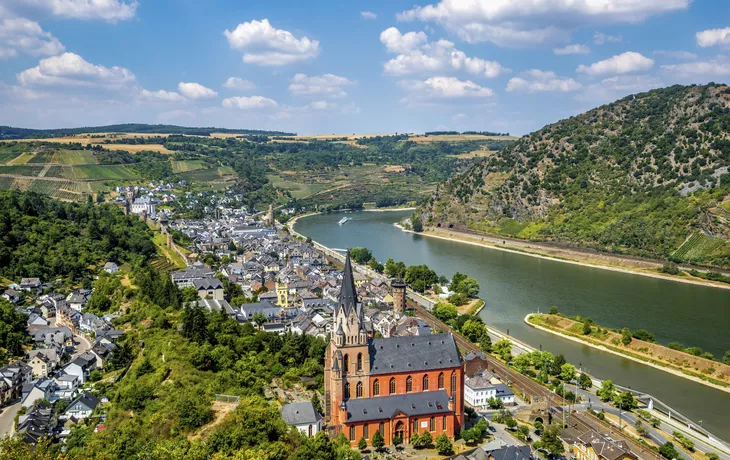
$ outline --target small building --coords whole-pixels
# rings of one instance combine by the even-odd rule
[[[20,285],[20,289],[26,291],[30,292],[34,291],[38,293],[42,290],[42,284],[39,278],[22,278]]]
[[[196,289],[200,298],[203,299],[224,300],[224,290],[221,281],[216,278],[213,277],[209,278],[194,280],[193,285]]]
[[[73,417],[76,419],[84,419],[89,417],[100,403],[100,399],[88,392],[84,392],[70,403],[64,413],[64,417],[68,418]]]
[[[13,289],[8,289],[2,294],[2,298],[14,304],[17,304],[20,300],[20,293],[17,291]]]
[[[464,401],[475,408],[483,408],[489,406],[488,401],[493,398],[501,401],[506,406],[510,406],[515,404],[514,392],[506,385],[499,382],[493,377],[485,374],[478,374],[473,377],[465,379],[464,386]]]
[[[281,410],[281,414],[282,418],[288,425],[296,427],[300,432],[310,437],[315,436],[321,430],[322,424],[322,415],[316,410],[311,402],[307,401],[288,404],[284,405]]]
[[[492,450],[485,449],[486,445],[478,449],[469,457],[473,460],[531,460],[534,458],[529,446],[523,445],[525,446],[505,446]]]
[[[116,263],[112,262],[108,262],[104,265],[103,270],[106,272],[110,274],[116,273],[119,269],[118,265]]]
[[[589,430],[577,438],[573,446],[573,453],[577,460],[639,460],[630,450],[629,446],[623,441],[614,441],[604,436],[593,430]]]
[[[47,377],[53,368],[54,364],[45,354],[37,353],[28,361],[28,365],[32,368],[32,372],[33,378]]]

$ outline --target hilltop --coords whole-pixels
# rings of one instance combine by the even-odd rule
[[[719,266],[730,266],[730,175],[727,170],[730,163],[730,89],[725,85],[709,84],[704,86],[674,86],[634,95],[544,127],[476,163],[465,172],[454,176],[438,188],[419,211],[425,225],[459,228],[532,240],[561,242],[617,252]]]
[[[53,137],[71,136],[81,134],[116,133],[144,133],[167,134],[179,134],[209,136],[213,133],[251,135],[292,136],[296,134],[287,132],[244,129],[233,129],[206,127],[188,127],[172,125],[132,123],[91,127],[48,129],[35,129],[0,126],[0,139],[46,138]]]

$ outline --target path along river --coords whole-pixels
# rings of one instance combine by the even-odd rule
[[[344,214],[353,219],[343,225],[337,225],[344,213],[312,215],[298,220],[295,227],[297,231],[330,248],[367,247],[381,263],[389,257],[404,261],[407,265],[425,264],[449,279],[457,270],[475,278],[481,286],[480,297],[487,303],[481,314],[486,323],[536,347],[540,346],[554,354],[563,353],[569,362],[579,365],[596,377],[649,393],[693,419],[703,421],[703,426],[726,440],[730,440],[730,393],[722,392],[656,369],[530,328],[522,321],[528,312],[545,311],[556,305],[565,314],[589,317],[604,327],[642,329],[652,331],[660,344],[677,341],[689,346],[698,346],[720,357],[730,348],[730,290],[681,283],[564,263],[403,232],[392,224],[409,215],[411,211],[371,212],[362,211]]]

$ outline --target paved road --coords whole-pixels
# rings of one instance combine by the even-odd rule
[[[10,406],[4,407],[0,416],[0,438],[4,437],[9,434],[11,437],[14,432],[14,421],[15,415],[19,412],[21,405],[19,400],[17,403]]]
[[[84,353],[92,347],[90,341],[83,336],[79,335],[74,335],[73,337],[76,344],[76,349],[72,356],[72,360]]]

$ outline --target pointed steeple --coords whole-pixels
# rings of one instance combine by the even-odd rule
[[[338,303],[340,307],[344,309],[344,313],[348,316],[352,308],[357,308],[357,304],[358,302],[356,289],[353,276],[349,250],[348,250],[345,263],[342,285]]]

